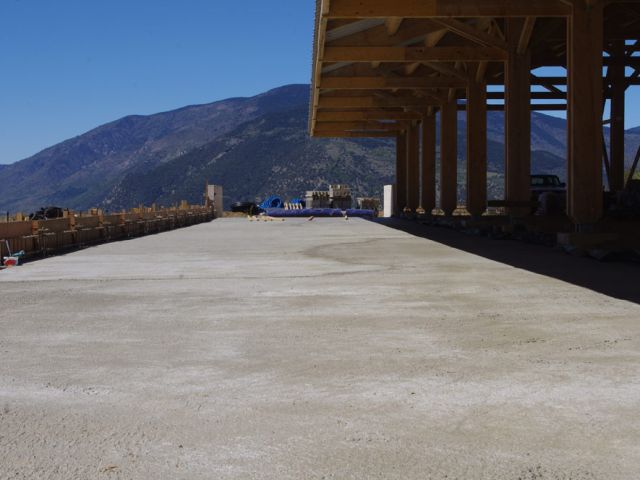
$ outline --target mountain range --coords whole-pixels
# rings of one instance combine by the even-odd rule
[[[184,199],[194,203],[201,203],[205,182],[224,185],[226,206],[235,201],[258,200],[274,193],[290,198],[302,195],[306,189],[326,189],[329,183],[345,183],[350,185],[356,196],[380,196],[383,185],[394,181],[395,145],[388,139],[311,139],[306,132],[310,89],[308,85],[288,85],[253,97],[229,99],[146,116],[128,116],[46,149],[31,157],[9,165],[0,165],[0,211],[30,211],[45,205],[56,205],[79,210],[98,206],[112,211],[143,204],[171,205]],[[565,178],[566,121],[534,112],[532,119],[532,170],[536,173],[553,173]],[[504,115],[499,112],[488,112],[489,196],[499,199],[503,194],[504,154]],[[465,119],[462,113],[459,118],[459,196],[464,198]],[[627,161],[629,165],[640,143],[640,127],[627,132]]]

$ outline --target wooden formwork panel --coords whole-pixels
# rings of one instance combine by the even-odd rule
[[[20,222],[0,223],[0,239],[7,239],[16,237],[21,236],[30,235],[32,232],[32,221],[24,221]]]
[[[97,228],[100,224],[100,217],[96,216],[80,217],[75,218],[75,229],[90,228]]]
[[[66,218],[60,218],[62,219],[43,220],[37,221],[37,227],[39,230],[41,229],[49,232],[60,233],[70,229],[70,219]]]
[[[103,218],[103,223],[105,224],[118,225],[123,222],[122,221],[123,217],[121,214],[115,214],[111,215],[105,215]]]
[[[23,250],[28,254],[46,254],[59,251],[131,237],[147,235],[214,219],[213,212],[194,209],[168,209],[164,210],[134,212],[106,215],[91,215],[49,220],[35,221],[13,222],[0,224],[0,239],[7,238],[12,252]],[[7,255],[8,251],[4,242],[0,242],[0,255]]]

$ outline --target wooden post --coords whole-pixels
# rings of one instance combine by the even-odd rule
[[[530,79],[531,61],[529,48],[522,54],[517,52],[518,43],[522,29],[522,21],[515,18],[508,18],[506,22],[506,31],[509,47],[508,60],[505,65],[505,199],[509,202],[527,202],[531,200],[530,186],[531,164],[531,119],[530,106],[531,88]],[[507,212],[514,216],[525,216],[530,212],[530,208],[510,207]]]
[[[418,124],[412,123],[408,129],[407,136],[407,197],[406,206],[414,213],[419,205],[420,174],[419,173],[419,149],[420,143]]]
[[[611,151],[610,156],[609,184],[611,191],[618,191],[623,189],[625,181],[624,175],[625,120],[625,89],[626,91],[624,58],[625,56],[625,42],[621,39],[617,39],[613,41],[612,50],[613,63],[609,66],[611,83],[610,144]]]
[[[400,215],[403,211],[406,205],[407,191],[406,192],[407,176],[407,156],[406,143],[407,145],[406,133],[403,132],[397,136],[396,143],[396,202],[395,207],[396,211],[396,215]]]
[[[457,206],[457,104],[455,98],[453,100],[442,105],[441,112],[440,180],[440,207],[446,215],[451,215]]]
[[[602,174],[602,97],[603,4],[599,1],[574,0],[572,14],[568,19],[568,195],[568,213],[576,225],[578,231],[587,230],[601,218],[603,209]]]
[[[480,216],[485,212],[487,204],[487,108],[486,87],[485,83],[471,82],[467,88],[467,210],[474,216]]]
[[[435,114],[425,115],[422,121],[422,185],[420,206],[424,209],[428,216],[436,206],[436,123]]]

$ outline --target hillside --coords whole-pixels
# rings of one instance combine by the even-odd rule
[[[205,179],[224,186],[226,204],[238,200],[256,200],[273,193],[291,197],[301,195],[306,189],[325,188],[330,183],[349,183],[357,194],[380,194],[383,184],[393,182],[395,145],[387,140],[310,139],[306,132],[307,106],[283,112],[272,113],[246,123],[227,135],[160,166],[141,179],[135,174],[126,175],[107,198],[105,205],[114,208],[141,203],[152,198],[158,204],[172,204],[183,198],[193,202],[201,200]]]
[[[145,203],[171,204],[183,199],[201,202],[205,180],[225,186],[226,202],[260,199],[271,193],[297,197],[309,188],[325,188],[328,183],[349,183],[358,195],[380,195],[383,184],[393,181],[395,147],[390,140],[309,139],[306,132],[309,85],[289,85],[249,98],[235,98],[148,116],[130,116],[102,126],[47,149],[29,158],[8,166],[0,166],[0,211],[32,210],[46,204],[55,204],[76,209],[100,206],[113,210]],[[532,119],[533,171],[565,175],[566,126],[564,120],[534,113]],[[503,196],[504,151],[503,141],[504,115],[498,112],[490,112],[488,118],[489,192],[492,199]],[[459,118],[460,198],[464,196],[464,171],[465,121],[462,113]],[[629,164],[640,142],[640,128],[628,131],[627,160]]]
[[[330,182],[350,184],[357,196],[370,195],[381,196],[382,184],[393,182],[395,147],[393,141],[374,139],[310,139],[306,133],[307,108],[303,107],[283,113],[269,114],[244,124],[225,136],[160,166],[141,179],[136,174],[126,175],[108,197],[105,206],[114,208],[141,203],[150,198],[160,204],[173,204],[184,198],[194,202],[201,200],[204,180],[208,179],[224,186],[227,206],[231,201],[244,200],[252,201],[261,199],[274,192],[289,197],[299,196],[305,190],[326,187]],[[501,143],[489,139],[490,165],[490,197],[497,198],[502,194],[504,149]],[[548,152],[534,152],[534,170],[564,175],[564,166],[561,159]],[[459,196],[464,197],[464,159],[459,158],[460,180]],[[459,144],[460,152],[465,152],[465,139],[461,135]],[[461,118],[461,129],[465,123]]]
[[[203,145],[232,130],[242,123],[272,111],[281,111],[308,102],[308,85],[291,85],[249,98],[235,98],[204,105],[189,106],[173,111],[147,116],[129,116],[102,126],[49,148],[29,158],[3,168],[0,190],[0,210],[34,209],[44,204],[57,204],[75,208],[86,208],[102,203],[106,195],[123,176],[134,171],[147,172],[161,164],[197,147]]]

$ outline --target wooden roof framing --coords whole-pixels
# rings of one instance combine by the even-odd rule
[[[476,82],[492,85],[504,85],[505,64],[510,47],[520,52],[531,51],[531,70],[545,66],[567,67],[567,18],[571,15],[573,2],[605,1],[604,50],[617,39],[640,39],[640,2],[608,0],[317,0],[311,104],[309,128],[313,136],[390,136],[406,128],[405,123],[418,117],[415,109],[437,107],[454,98],[465,98],[468,86]],[[564,109],[566,77],[559,76],[543,78],[532,75],[530,83],[546,90],[532,92],[533,109]],[[627,78],[627,85],[640,84],[640,46],[626,45],[625,63],[636,72]],[[520,18],[519,35],[506,39],[507,18]],[[505,92],[489,90],[488,98],[496,102],[489,109],[499,108]],[[606,66],[611,59],[605,54],[603,62]]]

